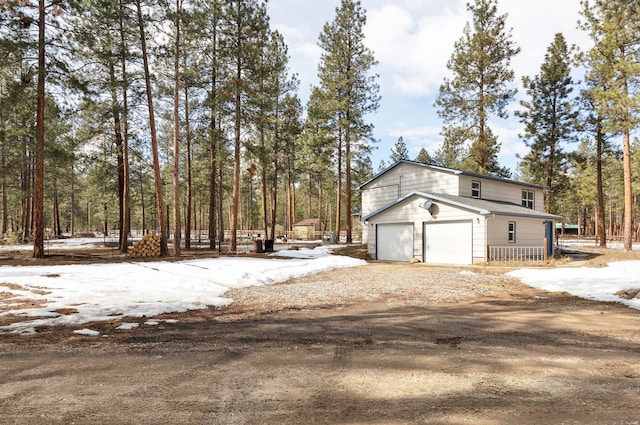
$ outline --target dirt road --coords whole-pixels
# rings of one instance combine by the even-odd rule
[[[237,302],[225,310],[205,310],[159,318],[179,320],[125,331],[115,331],[116,323],[95,324],[106,337],[75,336],[69,328],[48,329],[35,336],[0,336],[0,424],[507,424],[640,424],[640,312],[618,305],[589,302],[565,295],[539,292],[504,277],[487,274],[463,276],[456,270],[434,270],[425,266],[371,264],[362,268],[337,270],[275,286],[238,290],[231,295]],[[414,282],[415,290],[401,290],[382,282]]]

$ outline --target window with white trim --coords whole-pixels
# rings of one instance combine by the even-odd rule
[[[516,241],[516,222],[512,221],[508,221],[508,242],[511,243],[515,243]]]
[[[481,197],[481,182],[479,181],[472,181],[471,193],[471,197],[474,198],[480,199]]]
[[[531,190],[522,190],[522,206],[526,208],[533,209],[535,208],[535,192]]]

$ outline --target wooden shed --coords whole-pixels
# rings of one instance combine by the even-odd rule
[[[292,238],[302,240],[314,240],[321,237],[319,232],[321,232],[321,228],[319,219],[315,218],[307,218],[297,222],[292,225],[292,232],[293,230]]]

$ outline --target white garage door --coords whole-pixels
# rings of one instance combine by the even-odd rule
[[[413,224],[380,224],[376,226],[377,232],[376,244],[377,250],[376,258],[379,260],[392,261],[411,261],[413,257],[413,248],[414,244],[413,237]]]
[[[424,250],[426,263],[445,264],[457,264],[461,265],[472,264],[472,221],[465,221],[463,222],[452,222],[428,223],[424,225]]]

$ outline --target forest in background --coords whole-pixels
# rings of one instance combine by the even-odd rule
[[[377,111],[380,100],[374,53],[365,46],[363,30],[367,16],[359,1],[342,0],[333,21],[326,24],[317,38],[322,54],[318,70],[319,83],[304,106],[297,95],[298,81],[282,35],[270,27],[267,2],[255,0],[38,0],[0,0],[0,145],[1,233],[5,240],[34,241],[34,256],[44,256],[43,239],[68,234],[117,232],[121,251],[126,253],[131,232],[158,232],[166,256],[170,237],[175,256],[203,237],[213,249],[225,237],[234,252],[238,233],[257,232],[270,239],[289,233],[297,220],[316,217],[325,229],[351,242],[358,229],[351,213],[359,206],[357,186],[373,175],[370,153],[376,139],[366,116]],[[520,136],[530,149],[514,174],[496,162],[500,144],[490,127],[490,118],[504,119],[517,91],[509,60],[519,52],[497,0],[477,0],[467,6],[473,17],[454,47],[436,105],[443,122],[443,144],[436,152],[422,151],[416,161],[476,172],[513,178],[550,187],[544,209],[579,225],[583,235],[597,235],[601,243],[614,236],[624,236],[625,248],[640,234],[636,210],[640,202],[632,184],[637,177],[640,143],[632,138],[637,125],[640,38],[638,2],[624,0],[584,1],[581,27],[591,35],[595,46],[588,52],[577,52],[557,34],[538,73],[521,81],[527,96],[517,115],[527,130]],[[390,160],[408,159],[402,138],[391,152]],[[584,82],[575,82],[570,75],[577,66],[585,70]]]

